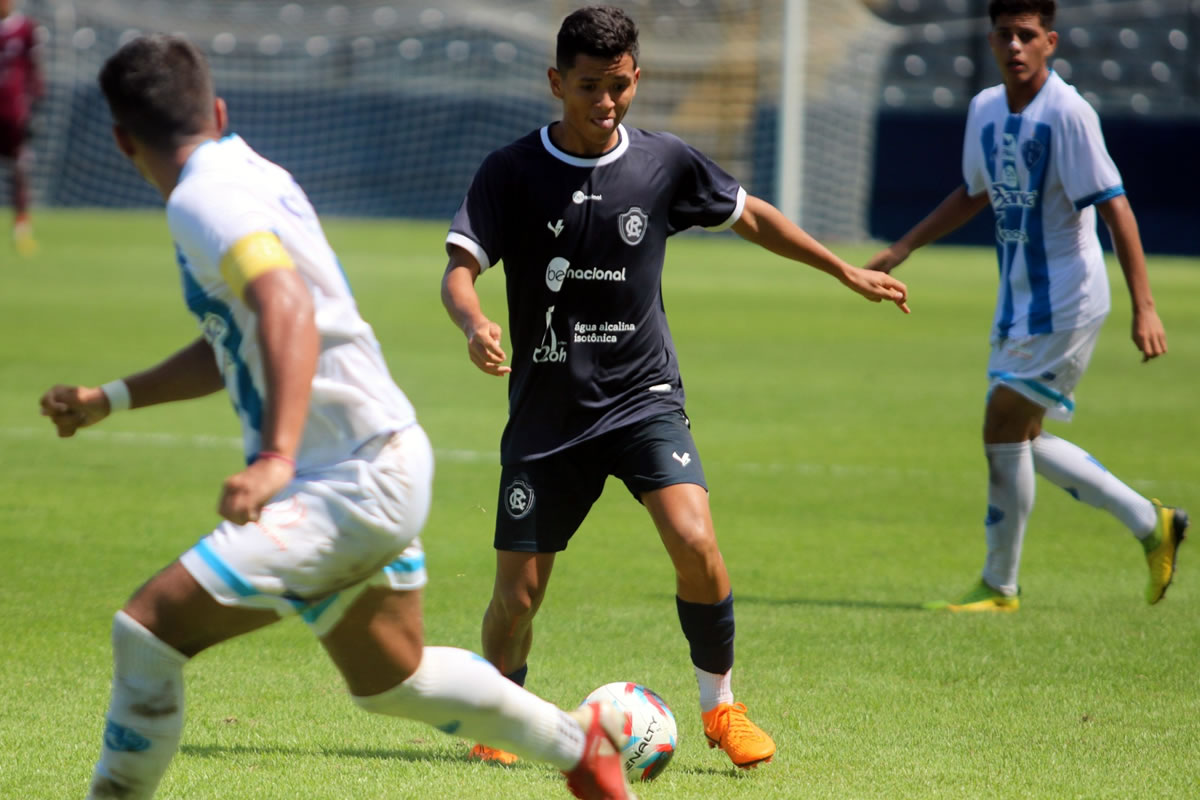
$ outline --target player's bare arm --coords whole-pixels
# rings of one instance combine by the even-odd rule
[[[451,246],[451,255],[443,277],[441,292],[442,301],[451,319],[467,338],[468,352],[471,361],[482,371],[490,375],[503,376],[511,372],[511,367],[502,364],[508,358],[501,344],[502,328],[484,315],[474,284],[482,270],[476,258],[464,248]]]
[[[130,396],[130,409],[206,396],[222,389],[223,383],[211,348],[204,338],[199,338],[153,367],[123,379]],[[80,428],[96,424],[111,414],[109,399],[100,387],[57,385],[46,392],[41,399],[41,414],[50,418],[60,437],[70,437]]]
[[[294,456],[299,447],[307,414],[319,348],[319,336],[313,316],[312,298],[304,281],[294,269],[279,268],[264,272],[245,286],[245,303],[257,316],[257,333],[263,357],[264,380],[266,387],[260,457],[243,470],[229,477],[224,483],[218,509],[222,517],[239,524],[256,520],[263,506],[290,482],[294,475]]]
[[[891,301],[908,314],[906,287],[903,283],[882,273],[859,269],[845,262],[785,216],[771,204],[755,196],[747,196],[743,213],[731,228],[740,236],[780,256],[812,266],[837,278],[845,285],[872,302]]]
[[[864,268],[888,273],[902,263],[914,251],[945,236],[959,228],[988,206],[990,200],[986,191],[974,196],[969,194],[965,185],[961,185],[953,191],[929,214],[897,241],[871,258]]]
[[[1158,315],[1150,287],[1138,225],[1127,196],[1120,195],[1097,205],[1098,212],[1108,227],[1132,302],[1132,339],[1146,361],[1167,353],[1165,329]]]

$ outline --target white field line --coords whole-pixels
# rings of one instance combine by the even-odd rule
[[[241,438],[200,434],[176,434],[160,432],[129,432],[94,430],[81,430],[76,435],[80,440],[102,442],[121,445],[239,450],[242,446]],[[769,474],[792,473],[807,475],[829,475],[852,478],[889,476],[894,477],[929,477],[933,474],[926,470],[893,468],[878,466],[863,466],[791,462],[783,463],[766,463],[740,462],[733,465],[740,471]],[[456,449],[434,449],[437,459],[461,463],[492,462],[499,463],[499,452]],[[0,438],[56,440],[52,429],[48,424],[45,429],[32,427],[0,428]]]
[[[927,480],[950,472],[913,468],[902,468],[877,465],[850,465],[831,463],[782,462],[773,463],[736,462],[731,466],[742,472],[766,474],[783,474],[828,476],[846,479],[864,479],[895,478]],[[241,438],[201,434],[176,434],[160,432],[129,432],[94,430],[83,430],[76,435],[81,439],[121,445],[241,450]],[[434,448],[436,459],[457,463],[499,463],[499,453],[493,450],[445,449]],[[48,425],[44,427],[0,427],[0,439],[44,439],[48,442],[55,439],[53,431]],[[1192,482],[1175,479],[1167,480],[1133,478],[1126,481],[1135,487],[1147,491],[1162,488],[1174,490],[1199,488]]]
[[[243,443],[239,437],[221,436],[202,434],[177,434],[158,432],[130,432],[95,430],[81,430],[75,436],[81,440],[123,445],[212,449],[241,450]],[[487,452],[456,449],[441,449],[434,451],[437,457],[448,461],[468,463],[492,460],[499,464],[499,453],[494,451]],[[23,427],[0,428],[0,439],[44,439],[48,442],[57,440],[52,429],[48,424],[45,428]]]

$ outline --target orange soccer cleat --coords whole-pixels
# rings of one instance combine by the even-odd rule
[[[735,766],[745,769],[753,768],[772,759],[776,750],[775,744],[769,735],[747,718],[745,705],[740,703],[719,705],[715,708],[702,714],[705,732],[710,747],[724,750]]]

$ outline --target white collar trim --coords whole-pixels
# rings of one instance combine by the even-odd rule
[[[549,134],[549,125],[543,127],[540,131],[541,140],[548,153],[559,160],[572,166],[585,167],[598,167],[614,162],[622,156],[628,148],[629,144],[628,132],[622,124],[618,124],[619,142],[613,149],[597,157],[587,158],[571,155],[561,150],[554,145]]]

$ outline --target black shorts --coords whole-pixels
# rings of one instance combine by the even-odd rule
[[[708,488],[686,415],[680,411],[661,414],[609,432],[550,456],[505,466],[501,476],[494,541],[496,550],[543,553],[563,551],[599,496],[609,475],[619,478],[639,501],[641,493],[680,483],[692,483]]]

